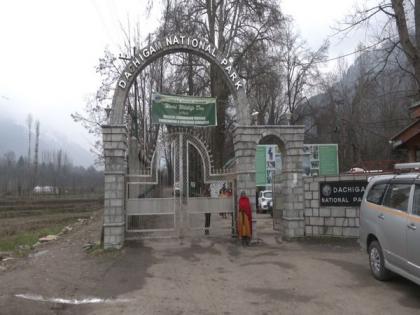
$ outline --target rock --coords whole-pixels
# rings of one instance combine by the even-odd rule
[[[83,248],[84,251],[88,251],[93,249],[94,248],[99,244],[95,242],[89,242],[85,244],[84,244],[82,248]]]
[[[40,237],[39,242],[43,243],[41,242],[47,242],[56,240],[59,237],[56,235],[48,235],[46,236],[41,238]]]
[[[17,248],[18,250],[22,250],[24,251],[29,250],[32,248],[28,245],[26,244],[24,245],[18,245]]]
[[[67,226],[63,228],[57,235],[62,235],[68,232],[72,231],[73,228],[71,226]]]
[[[9,252],[0,252],[0,261],[7,259],[10,255],[11,257],[11,253]]]
[[[78,221],[79,224],[88,224],[88,222],[89,224],[88,219],[84,218],[79,218]]]
[[[38,252],[37,252],[30,255],[30,257],[38,257],[46,254],[47,252],[48,254],[48,250],[43,250]]]

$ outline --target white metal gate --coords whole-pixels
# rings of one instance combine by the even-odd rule
[[[172,183],[162,183],[161,171],[158,158],[154,158],[154,165],[147,174],[131,174],[126,177],[126,231],[131,234],[138,234],[142,237],[180,237],[196,235],[223,236],[230,236],[235,233],[235,212],[234,195],[235,189],[232,174],[225,172],[213,172],[205,162],[207,152],[184,133],[176,133],[171,143],[171,157],[173,162]],[[207,190],[199,196],[193,196],[190,191],[191,185],[189,178],[189,164],[188,145],[194,146],[201,155],[204,171],[204,183]]]

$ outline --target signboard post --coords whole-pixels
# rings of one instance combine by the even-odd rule
[[[186,96],[179,96],[165,95],[154,93],[152,99],[152,123],[157,124],[163,124],[181,126],[217,126],[216,98],[209,98]]]

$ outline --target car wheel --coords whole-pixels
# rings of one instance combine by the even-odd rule
[[[391,275],[391,272],[385,268],[385,263],[382,249],[378,241],[372,241],[369,246],[368,252],[369,256],[369,263],[371,272],[376,279],[381,281],[385,281],[390,279]]]

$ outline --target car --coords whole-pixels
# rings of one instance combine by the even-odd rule
[[[259,192],[258,201],[258,207],[260,211],[267,212],[268,209],[269,211],[269,203],[272,202],[272,191],[270,190],[264,190]]]
[[[359,241],[362,248],[367,251],[371,273],[377,279],[382,281],[391,279],[392,273],[398,274],[420,285],[420,172],[395,175],[381,175],[370,178],[363,197],[360,209],[360,234]]]

